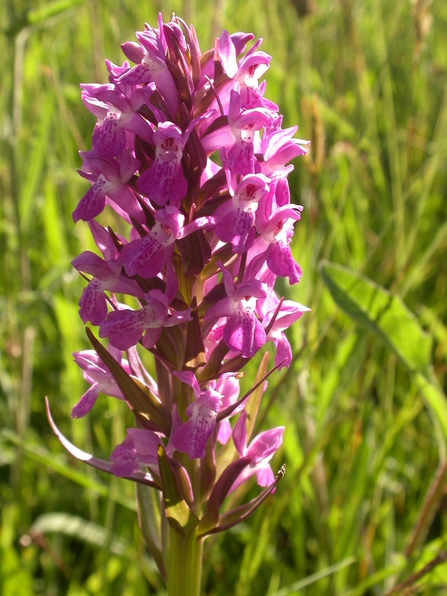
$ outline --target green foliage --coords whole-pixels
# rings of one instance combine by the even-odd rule
[[[278,468],[286,461],[287,475],[251,519],[205,541],[204,593],[214,596],[269,596],[384,595],[409,577],[425,596],[445,593],[446,518],[442,503],[446,473],[446,267],[447,107],[446,3],[426,0],[344,0],[226,1],[106,2],[102,0],[8,0],[0,4],[0,61],[2,68],[0,141],[0,593],[8,596],[163,595],[162,583],[140,537],[135,508],[135,486],[74,462],[62,449],[45,419],[44,396],[49,396],[57,426],[79,446],[106,460],[133,420],[117,400],[102,398],[88,419],[70,422],[70,410],[85,390],[82,375],[72,361],[71,352],[90,347],[76,311],[84,282],[69,265],[76,255],[92,246],[87,225],[73,225],[71,214],[88,185],[75,171],[81,165],[76,151],[89,148],[94,120],[80,101],[79,82],[105,82],[104,58],[121,63],[120,45],[147,21],[154,25],[159,8],[167,19],[172,10],[196,26],[203,50],[222,29],[254,31],[274,59],[267,74],[268,96],[280,105],[287,125],[300,124],[300,137],[312,139],[312,155],[296,162],[290,183],[294,202],[304,204],[303,220],[297,224],[293,249],[306,274],[300,285],[282,289],[286,296],[313,308],[290,332],[295,358],[291,369],[272,375],[259,415],[263,427],[286,425],[284,448],[273,464]],[[244,391],[252,387],[260,357],[243,378]],[[245,500],[255,498],[260,489],[249,487]]]

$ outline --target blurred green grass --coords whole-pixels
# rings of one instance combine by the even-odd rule
[[[203,589],[209,595],[265,596],[383,595],[447,549],[445,503],[446,453],[441,416],[428,406],[420,379],[392,350],[338,307],[324,283],[320,268],[323,260],[343,264],[400,297],[434,341],[431,356],[438,392],[446,391],[446,327],[447,55],[445,51],[447,4],[441,0],[351,0],[217,1],[183,0],[147,3],[94,0],[8,0],[0,5],[0,60],[2,76],[0,99],[0,525],[0,594],[60,596],[163,594],[160,581],[139,537],[131,483],[103,476],[72,461],[61,448],[46,422],[43,397],[48,394],[57,423],[75,443],[106,458],[133,421],[116,400],[103,398],[87,421],[70,421],[70,410],[86,387],[70,353],[88,346],[76,306],[84,284],[69,263],[80,251],[92,247],[87,226],[73,225],[71,214],[87,186],[75,171],[81,165],[76,151],[90,147],[93,118],[80,102],[79,82],[105,82],[104,57],[122,63],[120,42],[132,40],[145,21],[155,25],[157,12],[162,9],[166,20],[173,11],[196,26],[203,51],[222,29],[252,31],[264,40],[263,49],[274,56],[267,76],[267,95],[279,103],[287,125],[300,124],[300,137],[313,140],[310,158],[296,162],[291,182],[293,201],[305,205],[303,220],[295,227],[294,252],[306,274],[298,287],[282,288],[286,296],[310,306],[313,311],[290,330],[296,358],[290,370],[269,381],[264,426],[286,424],[285,446],[275,463],[287,462],[287,473],[275,494],[252,519],[208,544]],[[447,569],[444,563],[418,581],[419,594],[444,594],[447,589]]]

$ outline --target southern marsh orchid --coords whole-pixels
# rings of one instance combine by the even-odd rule
[[[122,45],[127,60],[120,66],[107,61],[108,84],[82,84],[82,101],[97,119],[92,138],[92,149],[81,153],[83,164],[80,174],[92,184],[72,214],[77,225],[89,226],[100,255],[87,250],[72,261],[86,281],[79,311],[93,349],[75,353],[75,359],[90,387],[73,409],[73,418],[85,417],[102,393],[117,398],[133,412],[135,422],[112,452],[108,463],[84,452],[63,437],[49,414],[53,429],[71,454],[101,470],[157,490],[159,512],[152,519],[139,515],[143,536],[159,536],[146,542],[167,584],[167,595],[199,595],[203,541],[209,535],[231,527],[248,517],[275,489],[284,472],[273,472],[271,460],[283,442],[283,426],[258,433],[254,422],[271,372],[291,364],[292,352],[285,331],[309,309],[276,294],[275,283],[278,276],[296,285],[303,273],[291,250],[291,241],[303,207],[291,203],[287,176],[293,168],[289,160],[307,153],[308,143],[294,137],[297,127],[283,129],[278,105],[264,97],[267,83],[260,80],[269,68],[271,56],[259,50],[260,40],[252,44],[253,34],[223,32],[212,50],[202,53],[194,29],[174,15],[168,24],[159,17],[157,29],[146,25],[134,41]],[[249,391],[241,395],[241,370],[256,356],[258,371]],[[258,496],[241,506],[236,503],[247,492],[239,489],[252,478],[260,486]],[[269,371],[266,343],[275,351],[275,367]],[[148,353],[154,360],[155,380],[145,369]],[[139,508],[144,511],[144,491],[138,490]]]

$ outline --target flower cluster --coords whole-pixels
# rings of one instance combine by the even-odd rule
[[[127,60],[120,66],[106,61],[109,83],[81,85],[83,102],[97,119],[90,150],[82,152],[83,165],[80,174],[92,183],[72,215],[75,221],[87,221],[102,257],[87,250],[73,261],[74,267],[89,281],[80,300],[81,320],[99,328],[99,337],[108,339],[108,349],[89,331],[93,349],[74,355],[91,387],[72,410],[75,418],[87,415],[101,392],[126,401],[136,417],[137,428],[132,428],[111,455],[111,463],[90,458],[60,438],[75,455],[114,474],[151,485],[165,493],[172,489],[171,479],[203,535],[232,526],[262,501],[258,498],[238,515],[219,512],[224,499],[254,474],[266,497],[278,483],[268,463],[282,442],[283,426],[263,432],[251,439],[259,401],[267,382],[265,359],[252,390],[240,397],[240,371],[268,341],[274,344],[276,370],[291,363],[291,349],[284,331],[309,308],[277,296],[274,287],[278,276],[295,285],[303,274],[289,247],[302,207],[291,203],[287,176],[293,168],[289,161],[306,153],[308,142],[294,138],[297,127],[283,129],[278,106],[264,96],[266,84],[260,81],[272,58],[260,49],[261,39],[253,43],[253,34],[224,32],[211,50],[201,53],[194,29],[176,17],[164,24],[160,16],[158,26],[136,33],[137,41],[121,45]],[[154,354],[157,382],[144,368],[142,350]],[[106,218],[115,228],[98,223]]]

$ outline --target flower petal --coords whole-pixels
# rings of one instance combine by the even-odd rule
[[[115,311],[110,312],[100,328],[100,338],[108,337],[112,345],[121,350],[126,350],[138,343],[145,328],[144,310],[136,311],[125,309],[127,310]]]
[[[249,311],[245,311],[237,310],[229,319],[224,329],[224,340],[227,346],[232,350],[240,352],[243,357],[251,358],[266,343],[266,336],[265,331],[261,324],[253,313]]]

